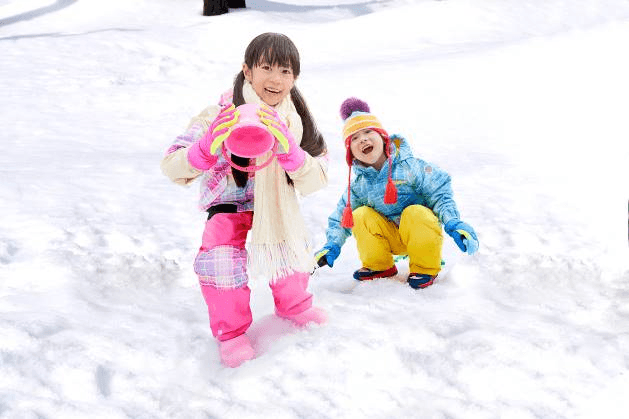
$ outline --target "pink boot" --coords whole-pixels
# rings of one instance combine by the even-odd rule
[[[307,290],[309,274],[296,272],[292,274],[279,279],[276,283],[270,285],[274,299],[277,316],[290,320],[295,324],[300,327],[312,322],[319,324],[324,324],[327,320],[327,315],[323,309],[312,306],[312,296]]]
[[[244,362],[253,359],[255,356],[255,352],[248,337],[244,333],[234,338],[223,341],[219,341],[219,351],[223,364],[231,368],[235,368],[239,366]]]
[[[292,321],[296,326],[302,327],[310,323],[322,324],[326,323],[328,318],[326,312],[321,308],[313,306],[301,313],[295,315],[289,316],[280,316]]]

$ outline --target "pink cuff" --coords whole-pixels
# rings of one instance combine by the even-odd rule
[[[207,153],[202,150],[199,140],[192,145],[188,148],[187,157],[188,161],[190,165],[199,170],[205,171],[209,169],[217,163],[218,157]]]

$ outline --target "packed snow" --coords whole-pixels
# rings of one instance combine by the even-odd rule
[[[0,121],[3,152],[0,161],[0,418],[431,418],[624,418],[629,408],[629,258],[625,212],[629,195],[629,127],[626,121],[629,92],[629,2],[621,0],[415,0],[247,0],[248,7],[221,16],[203,17],[201,0],[0,0]],[[405,135],[416,155],[450,172],[461,217],[479,233],[480,249],[474,257],[460,253],[446,236],[445,269],[432,287],[415,291],[403,282],[408,268],[401,260],[399,277],[358,284],[351,275],[360,265],[354,241],[349,239],[334,267],[317,269],[309,284],[317,305],[329,312],[328,324],[299,329],[273,315],[272,295],[265,281],[251,278],[253,322],[249,332],[258,356],[235,370],[222,367],[192,264],[200,243],[205,214],[197,210],[198,183],[187,189],[171,183],[158,169],[163,153],[192,117],[229,87],[242,62],[245,47],[256,34],[270,31],[286,33],[300,49],[302,73],[297,83],[329,144],[330,186],[300,201],[315,250],[324,244],[327,219],[348,182],[338,106],[351,95],[366,100],[389,132]]]

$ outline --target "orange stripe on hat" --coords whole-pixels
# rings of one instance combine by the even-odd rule
[[[365,113],[355,112],[345,122],[343,130],[343,138],[346,139],[356,133],[364,129],[371,128],[385,131],[378,119],[374,115]]]

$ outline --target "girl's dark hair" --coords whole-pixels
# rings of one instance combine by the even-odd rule
[[[264,33],[254,38],[250,43],[245,52],[244,62],[250,69],[263,63],[267,63],[273,66],[277,64],[283,67],[290,67],[295,77],[299,76],[300,70],[300,62],[299,53],[293,42],[285,35],[277,33]],[[290,95],[298,114],[301,118],[303,127],[303,136],[300,146],[313,157],[323,154],[326,148],[325,141],[315,125],[314,120],[299,90],[294,86],[291,91]],[[235,77],[233,89],[233,106],[239,106],[245,103],[242,90],[245,79],[243,70]],[[237,185],[242,188],[247,182],[248,174],[233,168],[232,173]],[[249,165],[249,159],[236,156],[232,156],[233,161],[237,164],[244,167]],[[287,174],[288,182],[292,182]]]

